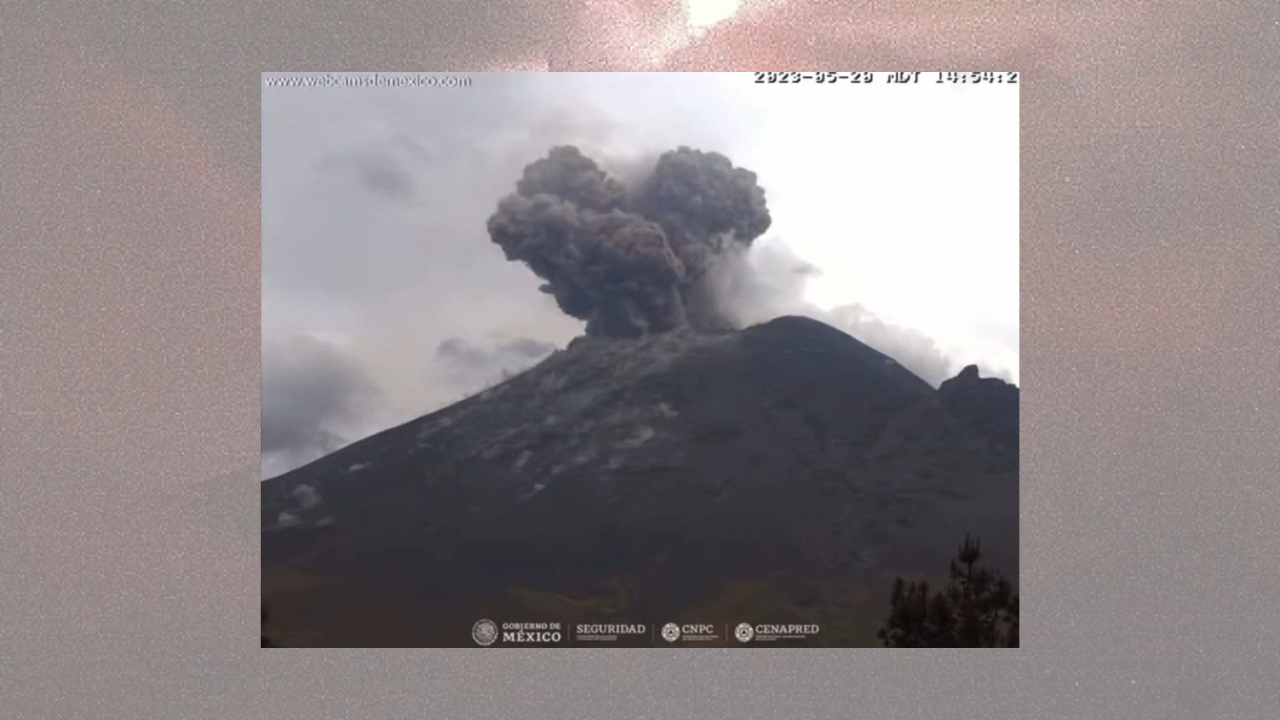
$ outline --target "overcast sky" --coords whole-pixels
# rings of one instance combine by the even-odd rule
[[[1018,380],[1018,88],[885,85],[760,85],[748,74],[505,74],[472,74],[469,88],[263,88],[262,167],[263,473],[271,476],[382,428],[420,416],[533,363],[581,332],[582,323],[561,313],[527,266],[507,261],[486,233],[485,221],[528,164],[556,144],[573,143],[605,166],[624,172],[679,144],[719,152],[759,175],[774,222],[750,255],[754,281],[737,291],[741,318],[748,323],[791,312],[814,315],[839,326],[901,361],[934,384],[971,362],[988,374]]]

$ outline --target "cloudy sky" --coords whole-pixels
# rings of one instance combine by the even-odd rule
[[[572,144],[623,175],[658,153],[682,145],[720,152],[759,175],[774,221],[752,249],[749,279],[733,295],[743,323],[792,312],[818,316],[888,353],[935,384],[969,362],[996,376],[1018,380],[1018,88],[887,85],[760,85],[748,74],[507,74],[473,74],[468,88],[262,88],[262,432],[264,476],[276,474],[375,431],[417,417],[529,365],[581,332],[583,323],[562,314],[525,265],[509,262],[487,236],[485,221],[527,165],[556,144]]]

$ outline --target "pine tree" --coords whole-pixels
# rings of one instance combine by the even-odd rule
[[[263,629],[261,637],[262,647],[277,647],[270,639],[266,633],[266,624],[269,618],[269,613],[264,603],[262,606],[262,619]]]
[[[946,590],[935,593],[931,599],[927,581],[905,583],[901,577],[896,579],[892,593],[890,616],[878,634],[885,647],[1018,647],[1018,596],[998,571],[978,566],[981,554],[979,541],[966,535],[955,560],[950,562],[950,584]]]

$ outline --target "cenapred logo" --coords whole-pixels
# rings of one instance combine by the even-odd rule
[[[673,643],[680,639],[681,633],[679,626],[674,623],[667,623],[662,630],[662,636],[668,643]]]
[[[809,640],[820,633],[820,626],[816,624],[759,624],[753,625],[743,622],[736,627],[735,636],[742,643],[753,641],[760,643]]]
[[[473,625],[472,634],[473,639],[479,646],[490,646],[497,640],[499,632],[497,624],[489,619],[480,619]]]

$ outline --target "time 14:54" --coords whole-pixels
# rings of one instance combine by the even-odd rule
[[[937,84],[978,84],[982,83],[995,84],[1019,84],[1019,72],[942,72],[938,73]]]

